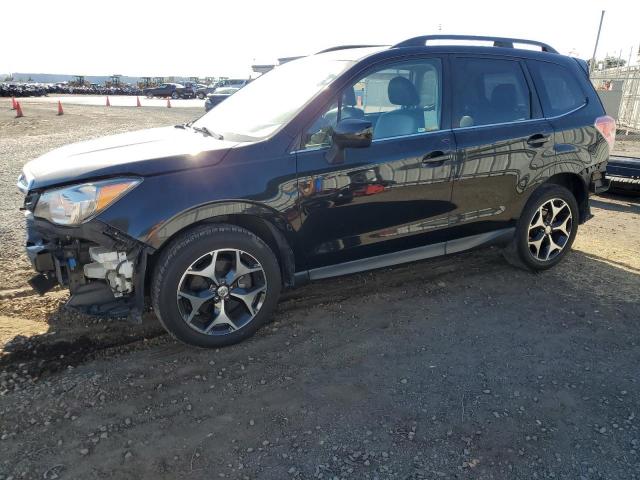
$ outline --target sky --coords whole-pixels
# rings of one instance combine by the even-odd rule
[[[627,59],[633,47],[632,63],[636,63],[640,40],[640,0],[538,0],[534,2],[493,0],[460,0],[440,1],[374,0],[351,2],[347,0],[295,1],[226,0],[222,2],[198,0],[175,2],[163,0],[111,0],[104,2],[33,0],[3,2],[0,32],[0,73],[16,72],[97,75],[121,74],[135,76],[220,76],[245,77],[251,73],[250,65],[254,63],[273,63],[279,57],[311,54],[327,47],[344,44],[392,44],[413,36],[438,33],[488,35],[535,39],[549,44],[564,54],[572,54],[586,59],[591,58],[602,8],[606,11],[598,53],[600,59],[607,53]]]

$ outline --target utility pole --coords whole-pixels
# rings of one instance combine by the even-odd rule
[[[602,27],[604,17],[605,13],[605,10],[602,10],[601,15],[598,31],[596,40],[592,57],[590,70],[593,71],[595,68],[596,54]]]

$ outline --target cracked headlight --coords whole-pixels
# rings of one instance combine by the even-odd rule
[[[77,225],[89,219],[105,209],[140,183],[142,179],[119,178],[109,180],[92,182],[56,189],[45,191],[39,198],[35,209],[34,216],[46,219],[56,224],[63,225]]]

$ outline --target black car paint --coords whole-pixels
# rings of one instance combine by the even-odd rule
[[[509,238],[528,197],[543,181],[572,178],[586,194],[593,171],[603,171],[609,153],[606,142],[593,126],[595,118],[605,113],[579,64],[561,55],[497,47],[464,47],[436,46],[388,49],[363,58],[305,106],[294,119],[266,140],[254,143],[237,143],[220,148],[220,141],[207,136],[197,152],[155,157],[123,164],[89,166],[80,177],[61,175],[34,183],[35,189],[97,177],[139,175],[145,181],[91,221],[107,225],[156,253],[179,232],[201,222],[247,216],[265,223],[275,233],[280,256],[289,258],[286,284],[292,284],[294,270],[298,279],[315,278],[441,254]],[[580,74],[585,88],[585,104],[575,112],[556,118],[544,119],[539,104],[534,110],[537,118],[519,123],[452,129],[450,117],[451,92],[444,82],[441,130],[404,138],[375,141],[369,148],[345,150],[343,164],[328,164],[325,150],[301,151],[300,144],[301,132],[345,87],[366,71],[385,62],[412,57],[441,57],[447,73],[451,56],[469,54],[520,60],[526,70],[526,59],[557,62]],[[537,145],[529,140],[539,134],[550,136],[548,143]],[[588,219],[588,202],[581,200],[581,221]],[[443,162],[424,162],[434,152],[443,154]],[[192,139],[203,136],[185,128],[179,134]],[[77,236],[73,228],[66,231],[72,237]]]
[[[48,153],[29,163],[29,170],[35,179],[32,188],[38,190],[93,179],[120,176],[132,176],[149,177],[211,166],[219,164],[237,142],[218,141],[187,128],[162,127],[127,133],[81,142],[63,147]],[[183,153],[190,150],[189,154]]]
[[[611,189],[623,193],[636,193],[640,192],[640,158],[630,157],[611,156],[607,166],[606,178],[610,181]]]
[[[630,157],[612,156],[609,161],[607,167],[607,175],[632,179],[636,180],[640,180],[640,158]]]

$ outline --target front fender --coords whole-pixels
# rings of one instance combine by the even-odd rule
[[[292,227],[282,214],[264,205],[248,201],[218,201],[210,203],[203,204],[180,213],[169,219],[165,222],[151,229],[143,241],[154,248],[159,249],[170,239],[181,231],[192,226],[215,218],[220,219],[234,215],[248,215],[259,218],[276,227],[289,241],[293,231]]]

